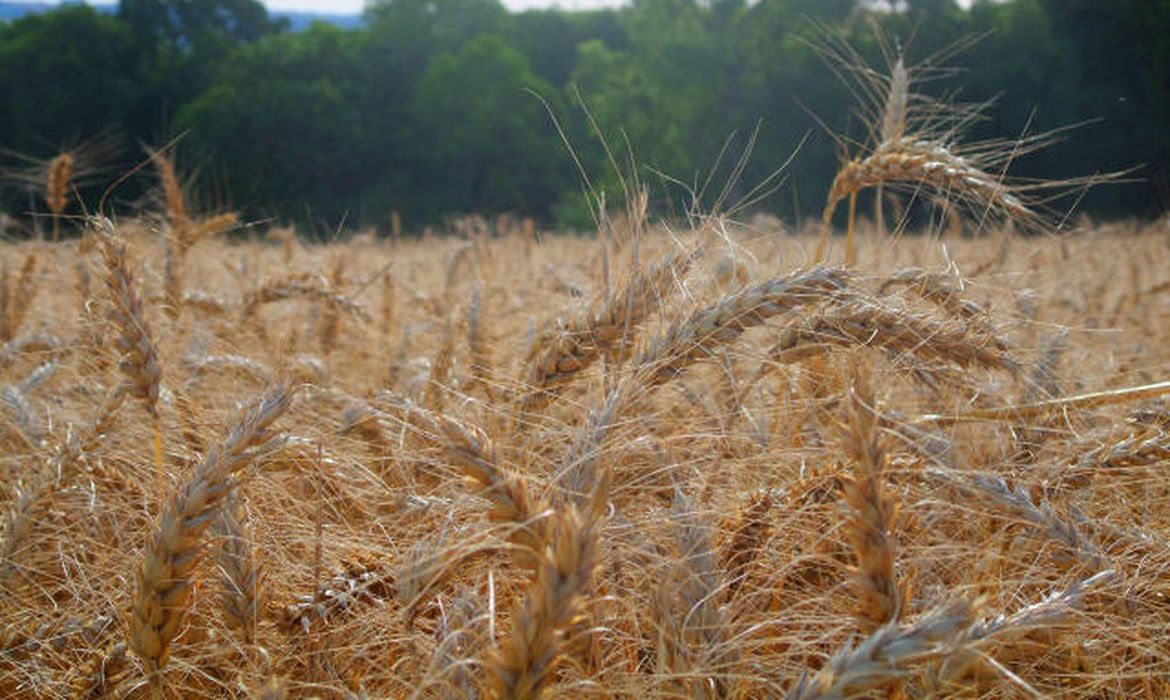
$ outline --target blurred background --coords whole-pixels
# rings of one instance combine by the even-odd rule
[[[886,71],[893,52],[904,51],[908,64],[923,61],[960,42],[972,44],[945,62],[956,71],[918,88],[941,99],[965,103],[995,100],[966,138],[1019,137],[1082,122],[1053,147],[1014,162],[1013,175],[1061,179],[1135,167],[1133,182],[1099,187],[1052,206],[1101,218],[1161,216],[1170,202],[1170,0],[900,0],[891,3],[856,0],[643,0],[612,6],[586,1],[546,8],[484,0],[388,0],[362,5],[354,0],[127,0],[111,5],[0,3],[0,208],[19,218],[44,208],[24,185],[59,152],[78,154],[79,185],[89,204],[146,158],[144,149],[170,144],[203,209],[235,209],[250,219],[295,223],[320,232],[359,224],[386,230],[395,215],[412,231],[459,213],[530,215],[546,226],[590,226],[577,158],[595,187],[620,203],[619,171],[636,175],[650,191],[658,214],[679,214],[691,207],[693,190],[707,207],[728,181],[733,204],[790,158],[783,182],[747,208],[795,220],[818,214],[842,152],[832,132],[864,143],[866,132],[854,94],[822,54],[828,32],[840,34],[875,70]],[[153,173],[125,177],[106,204],[119,212],[144,207]],[[735,163],[751,151],[743,177],[732,179]]]

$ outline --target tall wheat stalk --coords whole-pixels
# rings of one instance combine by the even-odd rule
[[[131,648],[144,662],[155,690],[161,687],[160,672],[169,660],[172,643],[178,631],[193,591],[192,573],[198,563],[204,533],[212,524],[221,504],[233,491],[244,477],[242,471],[281,445],[282,438],[272,430],[272,424],[289,408],[294,392],[283,386],[268,392],[241,413],[222,442],[211,448],[188,478],[173,494],[161,513],[158,531],[147,546],[137,572],[137,587],[131,612],[129,640]]]

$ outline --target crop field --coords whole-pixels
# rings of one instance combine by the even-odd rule
[[[352,234],[327,244],[306,244],[291,229],[251,230],[233,214],[195,215],[166,152],[148,155],[161,183],[157,207],[123,219],[69,216],[73,156],[61,153],[41,173],[54,239],[3,243],[0,263],[0,696],[18,698],[849,698],[1164,698],[1170,694],[1170,222],[1098,225],[1085,218],[1053,234],[1035,184],[1002,177],[1010,159],[1051,139],[962,145],[941,108],[909,91],[914,74],[897,61],[887,76],[869,75],[871,138],[842,161],[820,222],[794,232],[770,217],[695,215],[676,223],[652,221],[643,191],[588,236],[540,231],[530,219],[469,217],[423,237]],[[857,197],[885,190],[936,193],[947,223],[909,227],[904,216],[859,216]],[[837,208],[849,216],[843,236],[832,235]]]
[[[146,220],[94,227],[82,242],[9,244],[3,248],[3,508],[0,686],[5,697],[483,697],[845,697],[854,695],[1164,697],[1168,690],[1170,410],[1159,398],[1170,375],[1170,233],[1164,225],[1088,227],[1059,238],[1024,238],[1003,230],[977,239],[889,238],[860,226],[854,266],[812,265],[817,236],[786,233],[765,218],[741,227],[713,218],[685,232],[616,221],[610,237],[543,236],[518,223],[469,219],[455,237],[306,246],[295,241],[195,241],[175,271],[175,252]]]

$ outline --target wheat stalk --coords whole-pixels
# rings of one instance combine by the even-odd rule
[[[840,700],[859,696],[905,678],[912,665],[953,653],[953,646],[970,626],[974,611],[970,603],[962,599],[935,608],[908,627],[890,623],[877,629],[855,646],[847,646],[831,658],[825,666],[812,676],[801,677],[786,694],[787,700]]]
[[[634,274],[626,287],[611,295],[596,308],[573,318],[562,328],[538,341],[529,357],[522,378],[522,384],[528,392],[523,397],[521,407],[522,414],[538,410],[555,399],[569,383],[605,355],[621,352],[620,346],[632,346],[634,329],[662,304],[672,283],[683,276],[703,249],[701,245],[690,250],[669,255],[654,265]]]
[[[507,471],[499,463],[493,443],[482,430],[444,415],[437,417],[437,431],[442,435],[445,456],[479,489],[480,494],[492,503],[490,517],[494,521],[512,525],[508,540],[519,547],[517,559],[524,567],[536,569],[539,559],[537,555],[542,547],[542,524],[537,521],[540,512],[530,498],[526,481],[522,476]]]
[[[59,239],[59,221],[67,206],[70,181],[74,173],[76,158],[71,152],[62,152],[49,161],[45,186],[45,198],[53,219],[53,239],[56,243]]]
[[[894,568],[896,553],[893,536],[899,521],[897,500],[884,486],[886,455],[878,439],[878,424],[874,394],[862,371],[856,371],[851,396],[850,424],[845,434],[845,447],[854,464],[854,476],[846,482],[841,497],[850,510],[846,523],[846,532],[858,562],[851,575],[852,590],[858,602],[857,617],[862,633],[869,633],[885,624],[897,621],[904,612],[909,591],[904,581],[899,581]]]
[[[281,438],[270,429],[272,425],[287,409],[294,397],[291,389],[279,387],[270,391],[242,412],[223,441],[208,452],[185,482],[175,491],[160,515],[159,528],[144,552],[137,573],[137,587],[131,611],[129,639],[130,647],[143,660],[155,688],[159,682],[159,673],[166,664],[171,652],[171,646],[190,600],[194,583],[192,576],[199,559],[203,535],[219,511],[220,505],[238,485],[241,471],[281,445]]]
[[[585,603],[598,558],[599,523],[593,508],[578,509],[576,504],[570,503],[557,512],[547,532],[548,541],[541,549],[537,575],[521,603],[513,612],[512,630],[506,641],[489,656],[493,687],[501,698],[534,700],[546,696],[563,645],[562,632],[574,627],[586,610]]]

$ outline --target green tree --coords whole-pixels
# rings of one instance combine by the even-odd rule
[[[556,135],[538,95],[556,104],[558,97],[551,86],[533,73],[524,56],[498,36],[486,35],[469,40],[458,52],[441,54],[434,59],[418,84],[412,108],[419,136],[416,154],[428,189],[421,200],[428,215],[457,210],[490,212],[507,211],[542,213],[559,192],[572,184],[570,164],[560,153]]]
[[[335,225],[346,214],[358,217],[363,193],[386,167],[387,154],[369,149],[372,131],[399,126],[381,124],[380,115],[362,109],[357,48],[350,33],[317,23],[304,33],[275,36],[239,50],[221,69],[212,86],[179,113],[176,128],[189,132],[189,146],[206,153],[225,173],[238,204],[287,217],[311,216]]]
[[[100,131],[111,129],[134,133],[137,126],[135,108],[142,85],[152,83],[154,79],[145,72],[150,68],[139,64],[131,34],[123,24],[84,5],[65,6],[40,15],[30,15],[0,27],[0,145],[22,151],[41,150],[46,146],[89,137]]]

